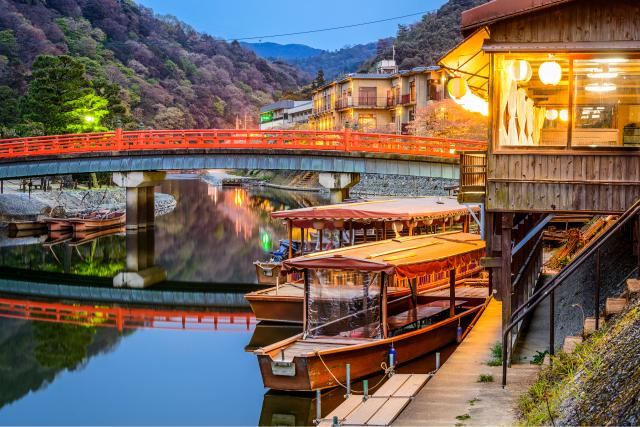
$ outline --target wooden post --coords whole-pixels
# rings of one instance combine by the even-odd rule
[[[318,229],[319,239],[319,251],[322,251],[323,249],[323,231],[321,228],[319,231]]]
[[[289,259],[293,258],[293,225],[292,220],[288,220],[288,229],[289,249],[289,253],[288,257]]]
[[[463,226],[463,231],[464,233],[468,233],[469,232],[469,228],[470,220],[469,215],[467,215],[464,217]]]
[[[555,306],[555,294],[554,296],[555,291],[551,291],[549,298],[550,298],[549,304],[550,314],[550,318],[549,323],[550,327],[549,336],[549,354],[554,356],[555,352]]]
[[[502,324],[503,330],[508,325],[511,315],[511,303],[512,285],[511,260],[512,256],[511,251],[511,238],[514,215],[513,213],[503,213],[501,216],[501,227],[502,231],[501,240],[501,257],[500,280],[501,289],[500,294],[502,305]]]
[[[455,288],[456,278],[456,274],[455,269],[451,269],[449,274],[450,302],[450,308],[449,312],[451,318],[455,315],[455,305],[456,293]]]
[[[446,232],[446,219],[443,219],[442,224],[442,231],[443,233]]]
[[[303,337],[306,337],[309,329],[308,324],[308,295],[310,287],[309,284],[308,269],[304,269],[303,272],[304,287],[303,308]]]
[[[300,251],[300,255],[302,256],[304,255],[305,239],[305,228],[301,227],[300,226],[301,242]]]
[[[366,243],[367,243],[367,230],[366,225],[363,229],[363,242]]]
[[[386,275],[383,271],[381,274],[382,296],[382,317],[381,322],[382,320],[383,336],[384,338],[388,338],[387,310],[387,284],[385,283]]]
[[[599,311],[600,301],[601,274],[600,267],[601,267],[600,262],[600,249],[598,249],[595,254],[596,272],[595,271],[596,276],[595,287],[596,285],[595,294],[595,299],[594,303],[595,311],[595,330],[597,331],[599,329],[600,309]]]
[[[351,246],[353,245],[355,240],[354,238],[354,234],[353,221],[349,221],[349,246]]]

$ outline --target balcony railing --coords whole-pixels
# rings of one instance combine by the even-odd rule
[[[386,108],[388,104],[387,103],[387,97],[365,96],[358,96],[356,97],[344,97],[336,100],[335,105],[336,109],[352,108],[356,107],[365,108]]]
[[[458,197],[459,203],[483,203],[486,192],[486,151],[469,151],[460,153],[460,187]]]

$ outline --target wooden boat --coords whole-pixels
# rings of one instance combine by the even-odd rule
[[[124,225],[119,227],[103,228],[91,229],[80,231],[74,231],[73,236],[73,241],[69,242],[69,246],[80,246],[101,237],[104,237],[109,235],[120,234],[125,233],[125,229]]]
[[[396,353],[396,364],[404,363],[461,339],[468,327],[472,325],[487,304],[487,292],[457,296],[455,285],[450,286],[448,295],[438,297],[418,294],[415,285],[420,276],[437,274],[445,269],[451,270],[451,282],[455,283],[455,271],[469,257],[478,258],[484,253],[485,244],[478,236],[465,233],[456,233],[441,237],[425,236],[429,241],[406,240],[402,242],[390,241],[387,248],[379,247],[362,254],[358,257],[338,254],[306,256],[284,261],[284,269],[303,271],[304,277],[304,312],[303,333],[255,351],[265,387],[281,390],[309,391],[334,387],[346,380],[346,363],[351,365],[351,379],[363,378],[380,372],[384,363],[389,363],[389,353],[392,346]],[[402,279],[411,281],[411,294],[388,301],[388,285]]]
[[[66,219],[73,228],[74,232],[86,231],[86,230],[110,228],[119,226],[125,224],[126,216],[124,211],[109,211],[107,212],[96,212],[78,217]]]
[[[300,250],[296,250],[294,245],[286,254],[274,257],[266,263],[255,262],[258,284],[276,285],[275,274],[267,276],[277,268],[283,259],[291,258],[311,252],[396,237],[442,232],[455,227],[465,232],[469,231],[471,212],[479,213],[479,206],[467,206],[459,204],[454,197],[429,197],[403,198],[362,201],[273,212],[271,217],[287,222],[289,241],[296,241]],[[327,233],[339,232],[339,239],[330,238]],[[312,243],[310,230],[318,230],[314,233],[314,239]]]
[[[43,232],[47,230],[46,224],[39,221],[13,221],[8,224],[8,230],[10,234],[16,234],[19,232],[24,231]]]
[[[72,226],[70,222],[65,218],[61,218],[45,217],[40,220],[46,224],[47,230],[49,233],[53,232],[57,232],[67,230],[71,230]]]
[[[304,296],[302,278],[295,282],[289,281],[279,285],[245,294],[245,298],[249,303],[255,315],[257,320],[301,324],[303,316],[303,306]],[[394,246],[393,241],[387,240],[358,245],[345,248],[315,253],[319,255],[339,254],[343,256],[360,256],[383,247]],[[442,275],[436,276],[424,277],[418,280],[417,288],[418,292],[422,292],[443,286],[447,286],[449,282],[449,271],[444,271]],[[456,278],[459,284],[463,284],[463,279],[477,275],[482,269],[479,264],[479,258],[470,257],[465,264],[458,266],[456,273]],[[390,300],[410,294],[410,288],[407,280],[398,280],[388,288],[388,296]],[[425,242],[434,237],[441,236],[445,238],[452,232],[433,235],[409,236],[395,239],[399,242]],[[284,275],[279,278],[284,281]]]

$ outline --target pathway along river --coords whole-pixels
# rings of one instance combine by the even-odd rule
[[[297,328],[257,324],[241,294],[255,287],[254,260],[266,258],[286,233],[285,226],[268,215],[275,210],[327,203],[317,194],[266,189],[225,188],[209,184],[195,175],[172,176],[157,190],[173,195],[178,202],[174,211],[157,219],[155,230],[155,263],[167,271],[168,283],[136,293],[109,288],[110,279],[124,267],[127,251],[125,235],[117,233],[77,247],[65,243],[47,248],[39,238],[12,239],[0,234],[0,425],[40,424],[53,425],[140,424],[309,425],[315,416],[314,395],[282,393],[264,390],[255,356],[246,350],[283,339],[298,332]],[[342,389],[323,393],[324,415],[342,401]],[[426,372],[434,368],[434,357],[427,357],[400,369],[409,372]],[[108,295],[111,302],[95,301],[95,295]],[[192,305],[203,299],[214,302],[205,307]],[[165,301],[163,305],[149,305],[149,301]],[[443,349],[443,360],[453,350]]]

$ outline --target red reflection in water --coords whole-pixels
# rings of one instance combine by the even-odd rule
[[[248,310],[234,313],[178,310],[161,310],[145,308],[103,307],[96,306],[41,302],[28,300],[0,298],[0,318],[10,318],[89,326],[117,328],[117,330],[146,328],[176,330],[190,330],[239,332],[251,330],[256,323],[253,313]]]

